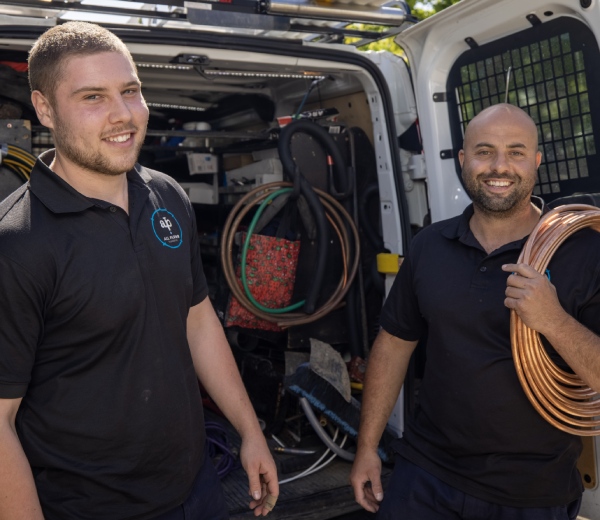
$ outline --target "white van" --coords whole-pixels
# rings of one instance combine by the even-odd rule
[[[465,0],[418,24],[403,2],[385,4],[378,0],[270,0],[185,1],[7,0],[0,3],[0,141],[4,163],[0,167],[0,198],[27,180],[25,175],[11,167],[11,144],[36,155],[53,146],[49,132],[39,124],[31,105],[24,66],[30,46],[46,28],[71,20],[95,21],[111,29],[128,45],[136,62],[150,112],[149,129],[139,162],[170,174],[183,185],[195,207],[212,301],[221,316],[252,400],[276,454],[282,480],[291,479],[312,465],[324,450],[319,441],[311,445],[312,431],[285,379],[319,341],[332,346],[349,363],[352,386],[359,393],[364,360],[378,329],[379,309],[413,235],[430,223],[460,214],[469,201],[461,182],[457,156],[466,124],[483,108],[505,100],[526,109],[538,125],[543,158],[535,193],[549,202],[562,197],[600,192],[599,136],[600,98],[592,94],[600,87],[600,6],[597,0]],[[244,304],[232,302],[232,293],[245,297],[236,287],[237,251],[245,248],[238,235],[250,225],[249,216],[231,221],[246,206],[239,201],[272,182],[279,182],[281,209],[262,219],[264,234],[296,243],[295,281],[265,285],[282,307],[303,298],[308,303],[276,320],[254,315]],[[357,509],[348,481],[350,464],[340,456],[319,471],[285,483],[273,518],[328,519]],[[580,467],[586,491],[581,516],[600,520],[600,444],[587,436]],[[326,232],[311,209],[295,203],[303,187],[298,175],[333,199],[341,220]],[[414,407],[423,358],[418,357],[390,422],[391,429],[401,435],[403,415]],[[232,518],[248,518],[244,477],[239,470],[224,477]],[[320,421],[340,437],[350,434],[344,452],[351,453],[353,426],[342,427],[334,420],[339,411],[325,396]],[[361,52],[355,47],[391,34],[405,51],[407,60],[385,52]],[[269,261],[259,253],[250,260],[259,276],[274,277]]]

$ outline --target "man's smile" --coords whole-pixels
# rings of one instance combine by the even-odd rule
[[[501,180],[488,180],[484,182],[489,186],[496,187],[507,187],[511,185],[512,183],[511,181]]]
[[[128,134],[123,134],[115,136],[113,136],[105,138],[105,140],[112,142],[116,142],[120,143],[125,142],[130,139],[130,138],[132,134],[130,133],[126,133]]]

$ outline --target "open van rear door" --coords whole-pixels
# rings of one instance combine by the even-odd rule
[[[404,32],[395,39],[406,51],[411,67],[427,169],[429,198],[432,220],[436,221],[459,214],[469,201],[461,184],[457,154],[461,147],[466,124],[485,107],[505,101],[519,106],[529,113],[538,126],[540,147],[543,157],[535,193],[548,201],[577,193],[600,193],[600,163],[599,159],[600,99],[595,94],[600,86],[600,52],[597,40],[600,35],[600,6],[597,2],[558,0],[550,4],[542,0],[503,0],[463,0]],[[585,492],[581,515],[599,519],[600,493],[598,486],[598,468],[600,464],[600,440],[587,437],[580,466]]]

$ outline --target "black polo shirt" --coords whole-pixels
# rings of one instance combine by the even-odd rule
[[[32,469],[46,520],[89,519],[148,519],[183,502],[203,459],[204,431],[200,394],[186,336],[186,321],[190,307],[202,301],[208,293],[202,267],[193,210],[184,192],[169,176],[138,166],[128,173],[129,214],[107,202],[86,198],[46,167],[52,159],[52,151],[36,163],[30,182],[0,204],[0,301],[2,324],[0,328],[0,398],[24,397],[17,416],[17,432]]]
[[[406,340],[416,340],[427,335],[425,372],[419,391],[419,404],[413,417],[408,417],[403,439],[397,443],[400,454],[447,483],[469,494],[494,503],[518,507],[542,507],[566,504],[581,494],[582,486],[576,463],[581,450],[581,439],[554,428],[538,414],[528,400],[518,381],[511,352],[510,331],[510,311],[504,305],[507,273],[501,270],[502,264],[515,263],[526,239],[507,244],[488,255],[468,228],[473,209],[470,205],[461,216],[431,225],[417,235],[395,281],[383,309],[381,325],[390,334]],[[600,333],[600,234],[586,228],[572,236],[558,249],[549,266],[550,276],[563,306],[569,313],[596,333]]]

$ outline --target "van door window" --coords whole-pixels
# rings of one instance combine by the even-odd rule
[[[539,144],[543,157],[534,194],[540,195],[548,201],[574,193],[600,191],[600,175],[594,130],[600,126],[600,103],[588,92],[588,85],[597,84],[599,74],[597,65],[600,55],[595,37],[586,25],[574,19],[563,17],[469,50],[462,54],[454,64],[448,78],[447,91],[451,100],[449,107],[454,151],[461,149],[465,126],[481,110],[491,105],[507,101],[526,110],[538,126]]]

